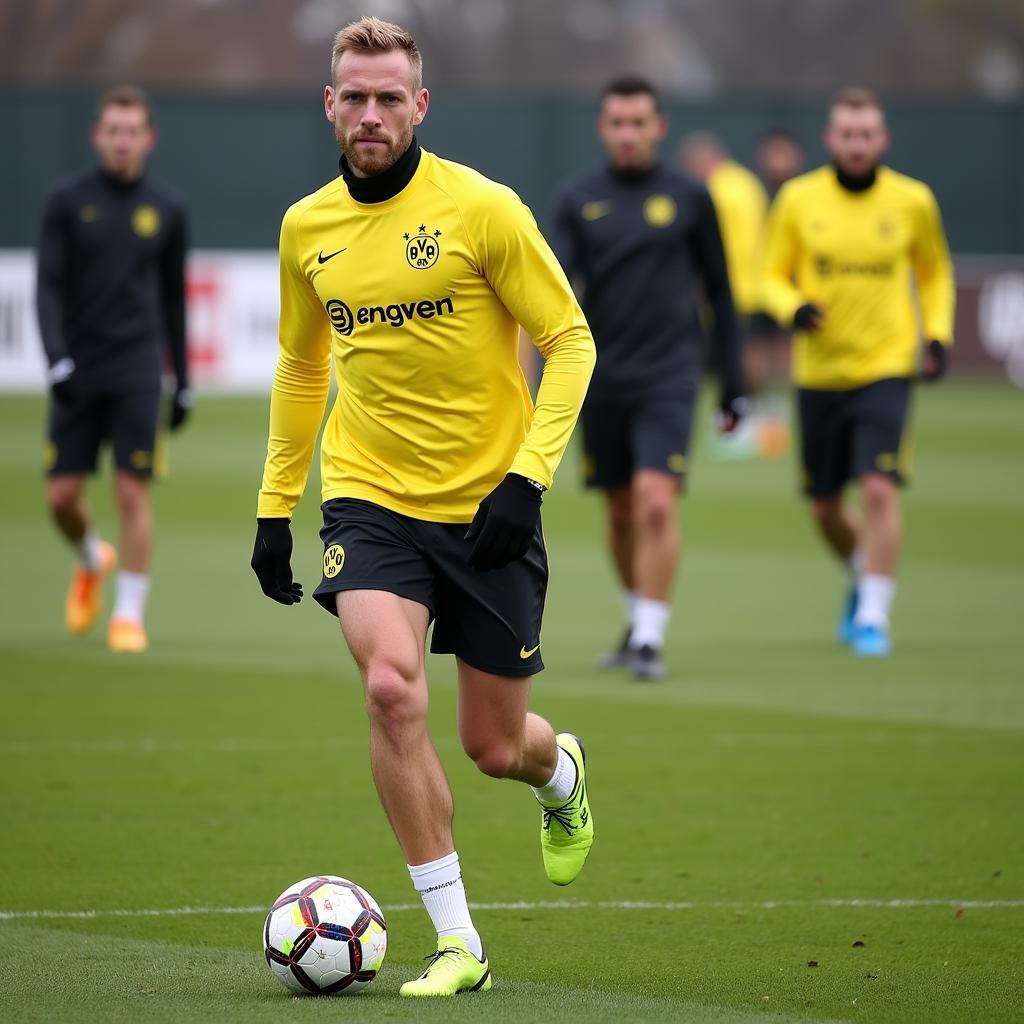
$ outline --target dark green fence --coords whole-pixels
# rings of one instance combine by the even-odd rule
[[[152,164],[153,174],[182,190],[191,207],[193,245],[205,247],[274,247],[280,218],[287,205],[337,174],[334,143],[315,90],[307,96],[281,95],[222,96],[177,94],[156,96],[161,142]],[[952,248],[957,252],[1024,253],[1024,106],[951,101],[891,104],[889,115],[895,139],[889,162],[897,169],[928,181],[940,200]],[[602,158],[593,131],[595,103],[573,98],[519,98],[436,94],[419,138],[428,149],[473,166],[516,189],[544,221],[559,183]],[[89,91],[45,91],[0,90],[4,158],[0,163],[0,248],[33,244],[42,200],[49,183],[91,163],[88,129],[96,94]],[[824,159],[819,140],[825,104],[782,100],[733,100],[669,106],[671,122],[670,148],[684,131],[700,128],[719,132],[741,160],[750,163],[758,135],[769,126],[786,126],[804,141],[811,165]]]

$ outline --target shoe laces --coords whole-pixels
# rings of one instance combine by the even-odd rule
[[[571,802],[557,807],[544,807],[542,826],[544,830],[550,831],[552,821],[557,822],[566,834],[571,836],[577,828],[573,823],[575,809]]]
[[[426,974],[439,962],[446,956],[450,955],[456,958],[465,955],[462,950],[455,947],[446,947],[438,950],[422,959],[428,962],[428,966],[424,972]]]

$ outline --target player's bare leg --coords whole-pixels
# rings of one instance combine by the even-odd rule
[[[579,738],[567,732],[556,736],[549,722],[527,710],[531,679],[502,677],[476,669],[459,659],[459,732],[463,747],[481,771],[493,777],[518,780],[530,784],[542,807],[541,847],[545,870],[550,880],[561,885],[570,884],[582,870],[593,842],[594,826],[587,793],[585,755]]]
[[[117,580],[117,597],[108,632],[108,645],[114,651],[139,653],[146,649],[148,642],[144,626],[144,615],[149,586],[148,568],[153,539],[153,514],[148,480],[125,470],[117,470],[114,479],[114,492],[120,519],[120,549],[122,566]]]
[[[841,494],[811,498],[811,514],[821,534],[828,545],[841,561],[848,562],[858,548],[860,528],[849,507],[843,502]]]
[[[678,480],[669,473],[646,469],[635,472],[632,487],[634,536],[634,577],[637,595],[635,621],[631,641],[634,674],[641,679],[659,679],[665,674],[661,653],[670,610],[670,600],[681,549],[681,533],[676,512],[680,486]]]
[[[899,490],[895,481],[882,473],[867,473],[858,478],[864,513],[863,543],[864,571],[858,583],[858,598],[854,626],[853,648],[856,653],[870,655],[885,655],[891,648],[889,637],[889,613],[895,590],[895,577],[902,545],[903,529]]]
[[[74,570],[65,605],[65,616],[68,627],[74,632],[84,632],[94,624],[102,609],[102,585],[104,577],[114,567],[116,555],[112,547],[101,540],[93,527],[91,513],[85,497],[85,476],[81,474],[59,474],[48,478],[46,484],[47,503],[58,529],[77,551],[79,564]]]
[[[490,976],[479,937],[470,915],[452,835],[453,803],[450,788],[427,728],[428,693],[424,662],[425,638],[429,620],[427,607],[385,591],[339,591],[335,602],[344,636],[362,677],[370,731],[370,766],[383,808],[405,856],[411,877],[438,934],[438,954],[447,949],[443,964],[433,962],[422,977],[403,986],[402,995],[437,995],[437,967],[452,986],[451,994],[464,988],[490,987]]]
[[[629,643],[634,623],[636,596],[634,573],[634,541],[632,492],[630,486],[624,486],[605,490],[607,539],[617,577],[620,583],[627,625],[622,641],[616,649],[603,656],[598,663],[600,668],[619,668],[627,666],[630,660]]]
[[[347,644],[361,673],[370,728],[370,753],[371,769],[381,802],[409,864],[421,864],[447,855],[453,852],[451,823],[453,807],[449,785],[428,732],[427,716],[428,696],[424,664],[424,647],[429,615],[425,606],[387,592],[354,590],[337,593],[338,615]]]

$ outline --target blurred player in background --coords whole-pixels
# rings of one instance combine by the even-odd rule
[[[815,520],[832,551],[849,566],[854,582],[839,628],[839,637],[861,655],[886,655],[891,649],[889,616],[902,540],[899,488],[907,474],[906,431],[912,379],[917,375],[922,331],[925,343],[920,376],[931,381],[943,377],[952,340],[954,297],[953,271],[936,201],[927,186],[880,164],[891,138],[880,102],[869,90],[850,88],[839,93],[832,103],[824,142],[834,162],[790,181],[782,189],[772,210],[766,256],[765,300],[778,321],[796,327],[793,374],[797,386],[805,488]],[[859,486],[864,515],[859,519],[843,500],[844,486],[853,479]],[[912,291],[915,286],[920,312],[919,324]]]
[[[551,244],[569,276],[581,284],[583,304],[600,356],[582,415],[586,483],[605,492],[609,541],[629,624],[620,646],[601,660],[602,667],[629,667],[639,679],[658,679],[666,675],[662,652],[681,545],[676,505],[685,471],[694,408],[702,370],[704,345],[698,310],[697,289],[702,286],[714,316],[714,355],[721,380],[719,407],[723,429],[733,430],[741,418],[744,401],[737,324],[718,222],[705,185],[660,164],[658,150],[668,126],[655,89],[643,78],[628,77],[614,81],[604,91],[597,129],[608,153],[609,164],[571,184],[558,199]]]
[[[366,17],[337,35],[324,107],[342,153],[340,177],[289,208],[282,223],[280,355],[272,392],[270,434],[252,566],[266,595],[288,606],[302,597],[292,578],[290,516],[303,491],[328,395],[332,361],[341,386],[322,438],[324,570],[314,598],[338,620],[362,676],[370,725],[370,763],[381,800],[439,938],[424,975],[401,986],[404,996],[439,996],[491,988],[490,967],[469,911],[452,833],[453,797],[428,732],[424,649],[429,622],[434,619],[431,651],[456,655],[460,736],[465,750],[485,774],[529,783],[542,806],[541,849],[549,880],[568,885],[582,869],[593,839],[582,744],[527,710],[532,675],[542,670],[540,630],[548,573],[540,519],[541,502],[575,425],[594,362],[594,341],[566,279],[527,209],[511,191],[462,166],[422,151],[413,133],[428,111],[420,51],[407,31]],[[546,359],[535,409],[516,358],[521,323]]]
[[[721,139],[710,132],[699,131],[685,135],[678,146],[678,159],[683,170],[706,184],[714,204],[721,232],[733,296],[744,340],[743,361],[746,380],[754,404],[739,430],[721,438],[715,450],[731,457],[758,454],[777,456],[784,454],[790,443],[784,417],[778,408],[782,400],[771,403],[764,391],[767,382],[765,350],[775,332],[774,324],[767,322],[762,311],[760,277],[763,242],[769,199],[758,177],[732,157]]]
[[[783,128],[772,128],[762,134],[758,142],[756,158],[758,172],[770,199],[774,199],[783,184],[804,171],[805,159],[803,149],[795,135]]]
[[[79,556],[66,602],[66,622],[77,634],[90,629],[102,611],[102,582],[118,560],[114,547],[101,539],[85,498],[85,478],[95,471],[102,442],[112,444],[115,464],[114,484],[120,531],[116,605],[108,627],[108,645],[113,651],[142,652],[148,644],[144,620],[154,519],[148,486],[154,469],[165,347],[168,352],[176,381],[169,425],[173,431],[183,424],[191,406],[185,350],[185,285],[186,217],[179,197],[145,177],[145,163],[157,140],[147,96],[134,86],[110,89],[101,99],[91,137],[99,167],[54,187],[47,199],[38,251],[37,309],[51,392],[47,454],[47,500],[58,527]]]

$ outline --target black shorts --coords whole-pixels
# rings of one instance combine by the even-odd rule
[[[383,590],[425,605],[434,623],[430,651],[439,654],[453,654],[474,668],[497,675],[526,677],[544,670],[540,649],[540,633],[548,576],[547,558],[540,524],[527,555],[497,570],[476,571],[467,564],[471,544],[463,539],[469,524],[442,524],[413,519],[364,500],[341,497],[322,504],[324,525],[320,533],[324,546],[323,577],[313,596],[331,615],[337,615],[335,592],[347,590]]]
[[[888,378],[849,390],[798,389],[798,399],[805,494],[821,498],[839,493],[847,482],[865,473],[882,473],[902,484],[906,482],[908,467],[904,435],[910,399],[910,381],[905,378]]]
[[[156,386],[152,388],[139,388],[111,394],[76,394],[69,400],[52,399],[50,405],[46,467],[49,475],[94,473],[96,469],[101,444],[108,441],[112,444],[116,468],[144,478],[152,477],[160,403],[160,388]]]
[[[681,480],[685,474],[698,382],[694,381],[670,394],[653,394],[628,402],[586,402],[581,415],[584,456],[584,480],[588,487],[610,489],[628,486],[636,472],[644,469],[659,470]]]

